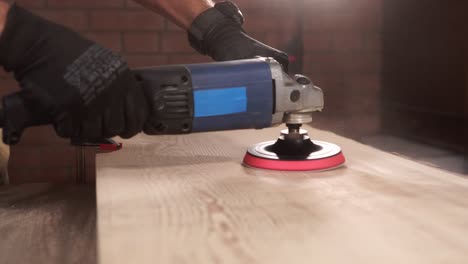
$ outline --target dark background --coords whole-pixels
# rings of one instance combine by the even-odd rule
[[[372,135],[387,133],[408,137],[430,144],[463,151],[467,150],[466,131],[468,109],[466,36],[467,30],[466,1],[443,0],[236,0],[245,15],[247,32],[262,41],[296,55],[298,60],[293,66],[294,71],[307,75],[325,91],[326,107],[324,112],[315,116],[314,127],[326,129],[357,140]],[[38,14],[74,29],[124,55],[132,67],[179,63],[208,62],[209,58],[198,55],[188,46],[185,32],[159,16],[146,10],[129,0],[22,0],[18,2]],[[66,141],[56,137],[52,129],[46,127],[28,130],[21,145],[12,147],[9,172],[12,183],[50,180],[67,182],[76,179],[75,152]],[[2,72],[0,79],[1,93],[9,93],[18,87],[8,74]]]
[[[383,31],[382,97],[383,121],[383,130],[403,135],[432,144],[461,151],[467,146],[462,143],[467,135],[465,130],[467,109],[468,104],[467,75],[467,52],[468,17],[466,12],[468,6],[466,1],[452,1],[426,0],[422,6],[418,1],[388,0],[384,2]]]

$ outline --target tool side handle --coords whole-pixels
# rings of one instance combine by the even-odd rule
[[[4,143],[11,145],[17,144],[20,140],[24,130],[29,127],[34,126],[38,126],[50,124],[52,123],[45,111],[34,104],[26,104],[26,100],[23,98],[26,96],[24,91],[20,91],[4,97],[0,105],[0,125],[3,129],[3,139]]]
[[[37,126],[49,125],[53,123],[51,119],[45,111],[35,104],[29,104],[25,103],[24,92],[20,91],[4,97],[0,105],[0,128],[3,128],[3,135],[2,139],[5,144],[12,145],[18,144],[24,131],[24,130],[30,127]],[[69,141],[73,146],[88,147],[95,147],[101,152],[110,152],[118,150],[122,148],[122,144],[107,138],[90,140],[86,140],[79,138],[74,138]]]

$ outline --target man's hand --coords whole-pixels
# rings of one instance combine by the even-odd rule
[[[142,90],[123,59],[109,50],[83,38],[75,32],[34,15],[26,10],[16,5],[12,5],[8,13],[7,19],[4,30],[0,38],[0,64],[8,71],[13,71],[16,79],[20,82],[36,102],[47,109],[48,116],[54,121],[57,134],[63,137],[89,139],[117,136],[130,137],[141,131],[147,117],[148,105]]]
[[[193,22],[189,30],[189,40],[192,46],[198,51],[203,54],[211,56],[214,60],[221,61],[231,60],[252,58],[256,56],[272,57],[282,64],[286,72],[289,62],[288,54],[268,46],[252,38],[246,34],[242,27],[244,19],[242,14],[235,4],[228,2],[221,2],[216,4],[214,8],[210,8],[199,15]]]
[[[202,54],[211,56],[214,60],[221,61],[251,58],[257,56],[272,57],[282,64],[286,71],[290,60],[287,54],[283,52],[268,46],[248,36],[242,28],[243,20],[242,14],[235,4],[228,2],[219,2],[214,6],[214,1],[210,0],[133,0],[156,12],[163,15],[189,32],[189,40],[192,46]]]

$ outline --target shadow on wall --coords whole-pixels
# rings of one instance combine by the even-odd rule
[[[363,138],[362,142],[366,144],[392,154],[434,167],[447,171],[459,174],[464,176],[468,176],[468,165],[466,157],[459,153],[435,147],[430,145],[409,140],[389,135],[380,135]]]

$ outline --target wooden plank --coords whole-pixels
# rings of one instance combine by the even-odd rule
[[[17,264],[36,263],[60,264],[67,263],[96,263],[96,213],[95,190],[94,186],[84,186],[41,184],[25,184],[14,186],[5,186],[0,188],[0,263],[13,263]]]
[[[7,169],[10,152],[9,146],[6,145],[2,142],[4,141],[0,141],[0,185],[6,184],[9,182]],[[2,134],[2,129],[0,129],[0,134]]]
[[[240,163],[248,145],[277,138],[279,127],[259,131],[236,131],[159,137],[139,136],[124,143],[124,150],[114,153],[97,157],[97,193],[99,258],[101,263],[354,263],[467,263],[468,256],[468,180],[463,177],[400,158],[330,133],[308,128],[312,138],[336,143],[342,147],[348,159],[346,166],[336,170],[324,172],[298,172],[290,173],[259,170],[243,167]]]

